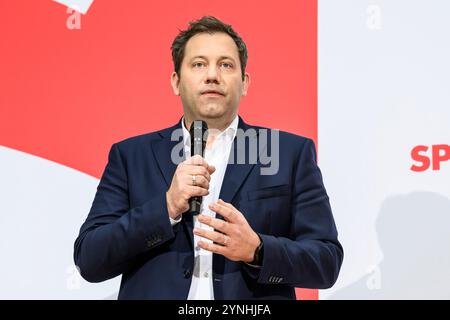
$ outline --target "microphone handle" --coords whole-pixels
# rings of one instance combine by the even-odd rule
[[[194,196],[189,199],[189,212],[193,215],[198,215],[200,212],[202,201],[202,197],[200,196]],[[203,158],[203,151],[201,155]]]
[[[202,198],[198,196],[194,196],[196,197],[191,197],[189,201],[189,212],[194,215],[198,215],[200,212],[201,205],[202,201]]]
[[[191,135],[191,155],[199,155],[204,156],[204,151],[206,144],[205,137],[205,133],[207,130],[207,126],[206,122],[202,121],[194,121],[191,127],[190,133]],[[202,201],[202,196],[194,196],[189,199],[189,212],[193,215],[198,215],[200,212]]]

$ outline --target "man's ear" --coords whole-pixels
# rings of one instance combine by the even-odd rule
[[[244,77],[242,91],[242,96],[246,96],[247,94],[248,89],[250,85],[250,75],[247,73],[246,72]]]
[[[171,75],[171,83],[173,90],[174,94],[178,96],[180,95],[179,88],[179,81],[180,81],[177,73],[174,71]]]

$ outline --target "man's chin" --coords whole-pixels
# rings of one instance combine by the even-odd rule
[[[219,119],[225,116],[226,113],[224,109],[223,108],[219,108],[215,106],[209,107],[209,106],[205,108],[200,110],[199,115],[204,118],[207,119]]]

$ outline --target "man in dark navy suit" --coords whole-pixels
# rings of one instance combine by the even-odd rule
[[[98,282],[122,275],[119,299],[295,299],[295,287],[312,288],[327,288],[335,284],[343,258],[343,250],[337,238],[337,233],[328,198],[316,160],[315,146],[311,139],[246,124],[237,114],[240,98],[246,95],[251,80],[245,70],[247,59],[246,45],[232,28],[213,17],[203,17],[177,36],[172,45],[174,68],[171,80],[174,93],[181,97],[184,115],[175,126],[160,131],[127,139],[113,145],[91,209],[75,243],[74,258],[82,276],[88,281]],[[189,128],[196,119],[206,121],[210,130],[204,156],[191,157]],[[202,196],[202,207],[199,215],[189,214],[189,198]]]

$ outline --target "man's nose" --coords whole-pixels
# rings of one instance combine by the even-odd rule
[[[208,68],[206,75],[206,83],[220,83],[220,71],[215,67],[212,66]]]

